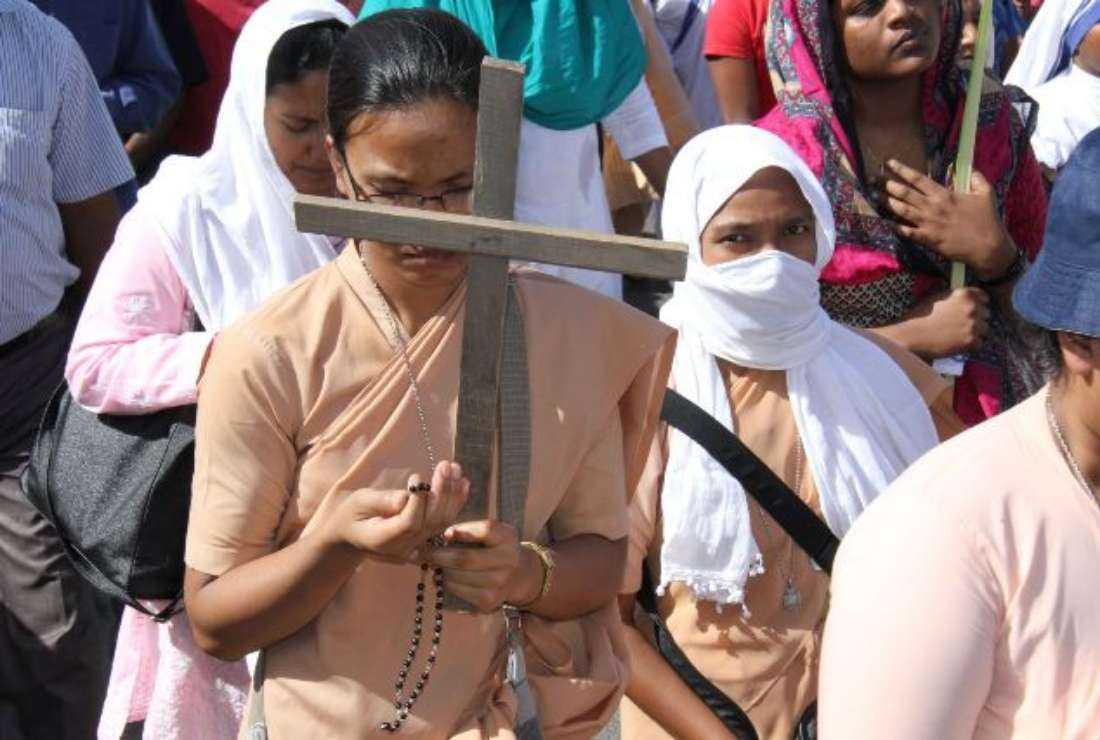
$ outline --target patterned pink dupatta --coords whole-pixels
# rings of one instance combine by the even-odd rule
[[[822,275],[822,303],[832,317],[849,325],[872,327],[895,323],[921,299],[948,286],[949,265],[935,253],[896,234],[890,215],[871,201],[855,136],[848,90],[842,71],[844,63],[835,34],[830,4],[827,0],[773,0],[768,27],[768,62],[779,103],[758,125],[779,135],[806,161],[822,183],[834,208],[837,232],[836,253]],[[988,78],[982,98],[975,166],[994,187],[1007,228],[1021,250],[1033,259],[1041,245],[1046,212],[1046,196],[1040,169],[1029,146],[1029,132],[1012,105],[1017,99],[1013,91]],[[1028,396],[1035,381],[1012,318],[995,315],[990,339],[980,351],[970,356],[956,388],[955,408],[965,421],[974,424]],[[962,17],[958,0],[943,0],[942,43],[936,63],[924,74],[922,92],[926,148],[933,178],[942,183],[948,181],[948,167],[955,159],[965,93],[965,77],[956,62]]]

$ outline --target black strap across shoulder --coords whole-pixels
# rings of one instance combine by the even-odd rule
[[[734,434],[695,404],[670,388],[666,393],[661,418],[700,445],[742,484],[743,488],[826,573],[830,572],[839,541],[824,522]],[[736,703],[698,671],[671,636],[657,607],[653,580],[647,563],[643,561],[642,583],[637,598],[638,603],[651,619],[657,649],[689,688],[700,698],[737,740],[757,740],[758,736],[748,716]],[[801,718],[795,733],[796,740],[816,738],[816,705],[811,705]]]
[[[662,419],[686,435],[702,447],[729,472],[791,538],[826,573],[830,572],[839,543],[838,539],[812,509],[804,502],[733,433],[695,404],[670,388],[666,394],[662,411]]]
[[[657,608],[653,581],[647,565],[643,561],[642,584],[637,596],[638,603],[650,618],[654,628],[655,642],[659,652],[684,682],[715,715],[737,740],[758,740],[758,736],[747,714],[731,699],[700,672],[683,652],[669,632]]]

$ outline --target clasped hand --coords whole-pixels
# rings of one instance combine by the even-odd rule
[[[454,523],[468,496],[470,485],[457,462],[441,461],[433,473],[430,491],[417,491],[423,482],[419,475],[409,476],[407,490],[393,491],[362,489],[348,494],[332,512],[321,532],[329,542],[354,549],[368,556],[394,563],[428,563],[443,569],[446,590],[484,612],[495,611],[506,601],[528,596],[533,588],[530,578],[521,578],[521,557],[518,532],[508,524],[490,520]],[[475,548],[447,548],[450,543],[481,545]]]
[[[966,194],[957,193],[902,163],[892,160],[887,165],[892,176],[886,181],[887,204],[892,212],[905,222],[895,226],[899,234],[933,250],[948,260],[961,262],[975,269],[981,277],[988,279],[1000,275],[1015,260],[1015,249],[1000,219],[993,189],[981,174],[975,171],[971,179],[971,192]]]

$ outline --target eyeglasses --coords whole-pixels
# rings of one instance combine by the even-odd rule
[[[345,169],[353,189],[357,201],[386,205],[423,209],[437,202],[444,212],[467,213],[471,210],[473,187],[469,186],[452,189],[433,196],[426,196],[414,193],[400,192],[383,192],[365,193],[352,174],[345,155],[341,153]]]
[[[430,204],[437,203],[444,211],[463,213],[469,211],[472,203],[472,187],[468,186],[447,191],[435,196],[426,196],[413,193],[392,193],[388,192],[364,193],[357,188],[356,196],[359,201],[379,204],[423,209]]]

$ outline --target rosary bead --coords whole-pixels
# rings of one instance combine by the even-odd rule
[[[393,732],[395,728],[393,727],[391,723],[387,721],[380,724],[380,730],[387,732]]]

